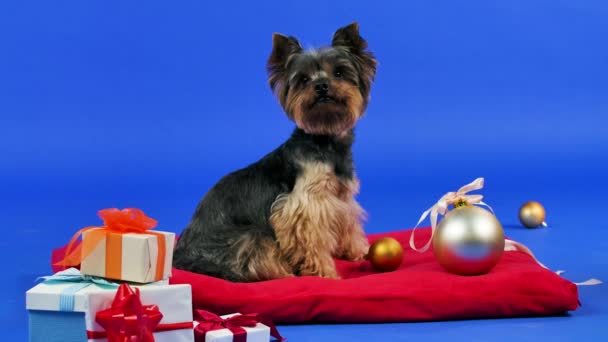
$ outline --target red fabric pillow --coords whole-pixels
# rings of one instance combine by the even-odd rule
[[[404,260],[400,268],[394,272],[376,273],[368,262],[352,262],[337,260],[336,265],[343,280],[334,280],[315,277],[300,277],[255,283],[234,283],[211,277],[174,269],[171,284],[192,284],[194,308],[207,310],[221,315],[235,312],[248,313],[263,313],[278,323],[329,322],[351,323],[374,322],[398,322],[543,315],[553,315],[576,309],[579,303],[576,285],[552,272],[539,266],[530,256],[520,252],[505,252],[498,264],[488,274],[479,276],[459,276],[448,273],[435,261],[432,248],[422,254],[411,250],[408,243],[411,230],[369,235],[370,242],[384,236],[396,238],[404,247]],[[430,237],[430,228],[423,228],[416,231],[417,245],[423,245]]]

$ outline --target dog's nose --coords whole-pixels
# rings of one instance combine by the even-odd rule
[[[327,94],[329,88],[329,84],[327,79],[317,79],[314,84],[314,88],[317,94],[319,95],[323,95]]]

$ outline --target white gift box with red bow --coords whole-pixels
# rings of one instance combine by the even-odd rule
[[[268,342],[270,339],[270,327],[267,326],[261,323],[257,323],[255,327],[239,327],[246,332],[246,342]],[[234,342],[234,334],[230,329],[225,328],[216,330],[208,331],[205,334],[205,342]],[[223,320],[241,314],[239,313],[232,314],[220,316]],[[194,325],[195,330],[199,323],[195,321]]]

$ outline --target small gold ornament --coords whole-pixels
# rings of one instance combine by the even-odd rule
[[[368,254],[366,258],[370,261],[374,269],[380,272],[387,272],[396,270],[401,265],[403,257],[403,249],[400,243],[395,239],[388,237],[384,237],[377,240],[370,246]]]
[[[545,219],[546,215],[545,209],[539,202],[533,201],[528,201],[521,206],[519,210],[519,220],[525,227],[530,228],[535,228],[542,225],[546,227]]]
[[[433,249],[437,260],[448,272],[461,275],[476,275],[488,273],[498,262],[504,251],[505,240],[502,226],[493,214],[486,210],[476,206],[469,205],[465,202],[459,204],[441,219],[433,236]]]

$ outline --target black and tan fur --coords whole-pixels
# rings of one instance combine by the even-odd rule
[[[359,36],[358,24],[354,23],[335,31],[331,46],[304,52],[296,38],[277,34],[273,35],[273,49],[267,65],[270,85],[288,116],[297,126],[292,135],[286,142],[257,162],[225,176],[204,196],[188,226],[181,235],[175,250],[174,265],[178,268],[235,281],[248,282],[302,275],[338,278],[333,259],[361,260],[369,248],[361,224],[365,213],[355,199],[360,184],[355,174],[351,149],[354,137],[354,126],[366,109],[371,85],[376,69],[376,61],[367,49],[367,43]]]

